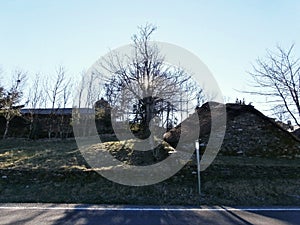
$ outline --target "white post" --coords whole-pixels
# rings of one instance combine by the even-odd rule
[[[200,153],[199,144],[199,140],[196,140],[195,143],[196,154],[197,162],[197,166],[198,182],[198,188],[199,196],[201,196],[201,184],[200,169]]]

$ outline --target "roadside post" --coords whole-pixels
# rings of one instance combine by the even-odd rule
[[[199,197],[201,197],[201,184],[200,169],[200,147],[198,138],[195,142],[196,155],[197,167],[198,183],[198,187]]]

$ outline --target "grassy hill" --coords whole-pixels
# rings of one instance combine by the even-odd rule
[[[179,172],[172,177],[158,184],[141,187],[130,187],[111,182],[92,170],[87,164],[77,148],[75,140],[55,141],[42,140],[38,141],[31,141],[19,139],[0,140],[0,202],[17,202],[84,203],[107,204],[136,204],[159,205],[213,205],[217,204],[234,206],[239,205],[300,205],[300,159],[250,157],[236,156],[225,156],[219,155],[210,167],[202,173],[202,195],[200,199],[197,190],[197,178],[194,158]],[[105,147],[113,154],[121,160],[131,163],[140,163],[140,156],[129,157],[127,153],[129,153],[130,145],[125,145],[119,142],[107,142],[94,147]],[[152,158],[145,163],[156,163],[158,159]],[[169,148],[167,144],[161,148]]]

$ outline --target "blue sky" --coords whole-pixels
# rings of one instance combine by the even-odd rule
[[[249,77],[246,72],[258,56],[265,56],[265,49],[274,49],[278,43],[284,47],[296,42],[295,54],[300,56],[300,2],[295,0],[286,1],[270,0],[260,1],[256,0],[208,1],[187,0],[183,1],[140,1],[118,1],[48,0],[1,0],[0,5],[0,67],[7,75],[16,68],[20,68],[28,72],[32,76],[36,73],[51,75],[59,65],[64,65],[70,74],[78,77],[81,71],[90,67],[98,58],[112,49],[131,42],[131,37],[137,30],[137,26],[152,23],[158,26],[158,30],[152,38],[157,41],[164,41],[178,45],[194,53],[210,68],[224,95],[234,101],[236,97],[246,97],[246,102],[253,101],[255,106],[256,98],[246,96],[233,90],[236,89],[244,90],[248,88],[247,84]]]

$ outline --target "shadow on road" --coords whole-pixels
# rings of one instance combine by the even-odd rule
[[[141,208],[137,211],[136,208],[132,211],[127,208],[118,210],[117,209],[111,210],[80,210],[87,205],[79,205],[73,210],[65,211],[63,217],[53,223],[54,225],[67,224],[72,224],[91,225],[95,224],[100,225],[112,225],[127,224],[148,225],[162,224],[160,225],[170,224],[174,225],[179,224],[191,225],[200,224],[207,224],[224,225],[231,224],[240,225],[263,224],[296,224],[297,218],[294,214],[289,215],[292,217],[281,216],[276,212],[260,212],[238,211],[233,211],[222,208],[225,210],[213,210],[217,208],[212,207],[212,210],[199,211],[195,210],[180,211],[176,210],[173,211],[164,209],[160,210],[153,210],[153,211]],[[289,221],[294,220],[296,221]]]
[[[232,208],[218,207],[201,208],[197,209],[185,208],[162,208],[156,207],[152,208],[136,207],[128,208],[128,206],[124,207],[119,207],[107,208],[94,205],[71,205],[65,207],[60,205],[41,204],[37,206],[33,204],[19,204],[6,207],[1,205],[0,214],[0,224],[12,225],[13,224],[30,224],[73,225],[124,225],[128,224],[133,225],[165,225],[169,224],[174,225],[181,224],[188,225],[203,224],[226,225],[230,224],[241,225],[260,224],[293,225],[299,224],[300,218],[300,210],[266,210],[262,211],[248,210],[240,210]]]

